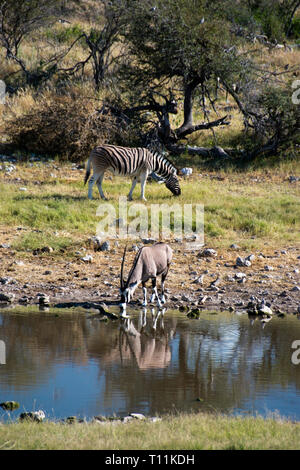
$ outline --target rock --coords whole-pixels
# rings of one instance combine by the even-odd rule
[[[109,241],[106,241],[102,243],[100,247],[100,251],[109,251],[110,249],[110,245]]]
[[[242,272],[237,272],[239,273],[235,273],[235,278],[237,279],[241,279],[246,278],[246,274]]]
[[[93,236],[88,240],[90,245],[92,245],[92,248],[95,250],[93,251],[98,251],[100,250],[101,242],[101,238],[98,236]]]
[[[198,304],[204,304],[208,297],[205,295],[201,296],[200,295],[198,302]]]
[[[251,254],[249,255],[244,259],[249,261],[251,262],[254,261],[255,257],[255,255],[253,254]]]
[[[14,411],[14,410],[19,408],[20,406],[20,404],[18,402],[14,401],[7,401],[0,403],[0,407],[5,410],[8,411]]]
[[[10,248],[10,245],[5,243],[1,244],[0,243],[0,248],[6,249]]]
[[[260,304],[262,305],[259,305],[257,309],[259,314],[261,314],[272,315],[273,313],[271,309],[271,308],[264,304]]]
[[[236,244],[231,244],[230,247],[231,249],[235,249],[236,250],[240,249],[240,246]]]
[[[146,244],[156,243],[156,240],[152,238],[146,238],[142,239],[142,241],[145,245]]]
[[[29,420],[37,422],[42,422],[45,418],[45,414],[42,410],[38,410],[38,411],[31,412],[27,412],[21,413],[21,414],[19,418],[21,421],[25,420]]]
[[[130,413],[130,415],[131,417],[139,420],[143,420],[147,418],[142,414],[138,413]]]
[[[184,176],[190,176],[192,174],[193,170],[192,168],[186,167],[184,169],[183,167],[180,171],[180,173]]]
[[[8,284],[12,282],[12,278],[6,277],[2,278],[0,278],[0,283],[4,285]]]
[[[93,259],[94,258],[90,255],[86,255],[86,256],[79,258],[86,263],[91,263]]]
[[[127,423],[135,419],[134,418],[133,416],[126,416],[122,418],[122,422],[125,423]]]
[[[70,416],[66,418],[65,422],[68,424],[73,424],[77,422],[78,422],[78,420],[76,416]]]
[[[186,302],[190,302],[193,300],[191,298],[186,296],[186,295],[183,294],[181,297],[181,300]]]
[[[50,303],[50,299],[48,295],[44,294],[40,295],[38,295],[38,300],[40,305],[48,305]]]
[[[30,297],[24,296],[19,299],[19,303],[28,303],[30,299],[28,298]]]
[[[15,260],[13,264],[17,265],[18,266],[24,266],[24,262],[22,261]]]
[[[295,286],[290,290],[294,292],[299,292],[300,291],[300,287],[296,286]]]
[[[197,257],[215,257],[217,256],[217,252],[213,249],[207,248],[205,249],[197,255],[199,256]]]
[[[236,266],[242,267],[246,266],[247,267],[251,266],[251,261],[248,259],[243,259],[243,258],[239,256],[238,258],[237,256],[236,262]]]
[[[22,191],[27,191],[27,188],[25,187],[20,187],[19,190]]]
[[[42,253],[50,253],[54,251],[52,247],[48,246],[44,246],[46,247],[42,247],[41,250]]]
[[[274,267],[273,266],[265,265],[264,268],[265,271],[273,271],[274,269]]]
[[[9,302],[13,302],[15,298],[15,294],[11,293],[7,292],[9,293],[0,293],[0,301]]]

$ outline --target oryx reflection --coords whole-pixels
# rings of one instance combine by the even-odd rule
[[[120,324],[119,345],[121,361],[124,362],[130,359],[134,360],[139,369],[163,368],[167,367],[171,360],[171,349],[169,344],[175,333],[175,326],[167,329],[164,324],[164,314],[167,309],[158,309],[152,308],[150,314],[147,316],[147,309],[143,308],[139,315],[138,319],[134,321],[132,318],[120,318]]]

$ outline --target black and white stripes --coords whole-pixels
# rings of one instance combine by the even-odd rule
[[[177,175],[177,169],[168,159],[156,152],[152,152],[145,148],[131,148],[108,145],[103,145],[93,149],[88,160],[85,178],[85,184],[89,178],[92,164],[93,170],[93,175],[89,181],[89,186],[88,197],[92,200],[92,192],[93,186],[96,182],[99,192],[102,199],[106,199],[102,189],[102,184],[104,173],[108,170],[118,175],[130,176],[133,180],[129,195],[129,200],[132,200],[132,194],[138,180],[141,182],[141,198],[145,200],[144,194],[147,177],[153,172],[159,174],[162,178],[168,189],[175,195],[179,195],[181,192]]]

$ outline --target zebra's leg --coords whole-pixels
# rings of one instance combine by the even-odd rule
[[[148,171],[143,172],[145,173],[141,173],[140,177],[141,185],[141,199],[145,201],[147,201],[144,194],[145,192],[145,187],[148,175]]]
[[[99,192],[100,196],[102,199],[107,200],[107,199],[104,194],[103,192],[102,185],[103,180],[104,176],[104,173],[101,173],[97,180],[97,185]]]
[[[147,291],[145,283],[143,281],[142,285],[143,291],[144,300],[143,298],[143,304],[142,304],[144,307],[147,306]]]
[[[137,177],[134,177],[132,183],[132,185],[130,191],[128,195],[128,200],[130,200],[131,202],[132,198],[132,194],[137,183]]]
[[[89,181],[88,184],[88,197],[91,201],[92,200],[92,196],[93,186],[95,182],[95,180],[94,176],[92,176]]]
[[[154,302],[155,297],[157,300],[157,306],[160,307],[161,307],[161,302],[158,295],[156,284],[156,278],[153,278],[152,281],[152,294],[150,300],[150,302]]]

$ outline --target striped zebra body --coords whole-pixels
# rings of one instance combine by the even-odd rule
[[[141,199],[146,200],[144,195],[147,176],[154,172],[160,175],[168,188],[173,194],[180,195],[180,189],[178,180],[176,167],[167,159],[163,156],[157,153],[144,148],[130,148],[111,145],[103,145],[93,149],[88,160],[85,178],[85,184],[90,177],[91,165],[93,168],[93,175],[89,181],[88,197],[92,200],[92,190],[95,183],[97,184],[101,199],[106,199],[102,187],[102,183],[105,171],[110,171],[114,174],[128,176],[133,179],[132,186],[128,196],[130,201],[132,198],[132,193],[139,179],[141,183]]]

